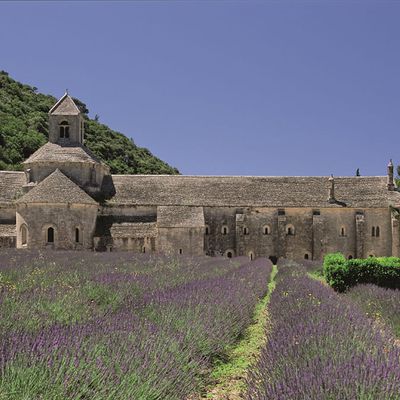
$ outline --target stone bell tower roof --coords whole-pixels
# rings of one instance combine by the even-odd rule
[[[22,163],[25,165],[36,163],[56,163],[60,164],[69,162],[80,163],[103,164],[101,160],[96,155],[83,145],[77,144],[67,144],[63,145],[49,142],[41,147],[26,160]]]
[[[51,115],[79,115],[80,111],[73,100],[68,94],[67,91],[50,110],[49,113]]]

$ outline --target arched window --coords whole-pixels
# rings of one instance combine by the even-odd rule
[[[76,243],[80,243],[80,230],[77,226],[77,228],[75,228],[75,241]]]
[[[26,246],[27,244],[28,230],[26,225],[22,225],[20,230],[21,232],[21,244],[22,246]]]
[[[375,236],[375,228],[373,225],[371,234],[374,238]]]
[[[183,250],[181,249],[179,249],[179,254],[183,254]]]
[[[304,258],[306,260],[310,259],[309,258],[309,254],[307,253],[305,253]]]
[[[62,121],[60,124],[59,128],[60,138],[63,139],[69,139],[70,136],[69,131],[69,125],[67,121]]]
[[[375,236],[378,237],[380,236],[380,228],[378,225],[375,229]]]
[[[227,235],[229,232],[229,230],[227,226],[225,225],[223,225],[221,229],[221,233],[224,235]]]
[[[142,251],[142,253],[146,253],[146,248],[147,247],[143,246]]]
[[[247,227],[243,227],[243,234],[245,235],[249,235],[249,229]]]
[[[255,256],[253,252],[252,251],[248,253],[248,256],[251,261],[254,260]]]
[[[345,235],[346,237],[346,232],[345,227],[341,227],[340,232],[340,236],[344,237]]]
[[[291,225],[287,225],[286,228],[286,234],[289,236],[293,236],[295,234],[295,230],[293,225],[289,224]]]
[[[53,227],[49,227],[47,231],[47,243],[54,243],[54,229]]]
[[[267,225],[266,224],[263,228],[263,234],[266,235],[270,235],[271,231],[269,226]]]
[[[225,254],[225,257],[230,258],[234,257],[234,251],[232,249],[228,249],[224,254]]]
[[[209,235],[210,233],[210,229],[208,225],[206,225],[205,228],[205,235]]]

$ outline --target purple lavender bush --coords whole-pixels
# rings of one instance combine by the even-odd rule
[[[366,312],[367,316],[386,324],[399,339],[400,337],[400,289],[388,289],[371,284],[360,284],[350,289],[342,295],[350,299]]]
[[[339,295],[330,288],[311,278],[295,262],[285,261],[278,265],[277,284],[270,300],[269,309],[271,324],[267,333],[267,342],[262,350],[259,360],[249,373],[247,399],[311,400],[332,399],[338,400],[365,399],[398,399],[400,391],[400,349],[395,343],[393,334],[383,327],[377,330],[372,321],[351,301]]]
[[[6,251],[0,254],[0,397],[12,400],[29,399],[184,399],[201,389],[214,357],[223,353],[225,348],[233,343],[251,321],[255,305],[265,293],[272,266],[268,260],[260,259],[250,262],[246,259],[172,257],[118,253],[53,252],[49,253]]]

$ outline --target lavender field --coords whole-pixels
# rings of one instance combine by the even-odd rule
[[[269,305],[269,314],[271,322],[268,327],[266,343],[262,349],[258,362],[251,369],[248,376],[248,390],[246,398],[256,400],[266,399],[295,400],[306,399],[359,400],[391,400],[400,399],[400,350],[391,326],[384,323],[377,325],[374,318],[370,318],[360,305],[371,296],[371,302],[375,302],[378,297],[386,312],[398,313],[398,292],[390,293],[373,287],[356,287],[347,295],[339,295],[330,288],[307,275],[308,266],[304,267],[290,261],[284,261],[279,264],[275,290],[272,294]]]
[[[1,251],[0,259],[0,399],[20,400],[47,399],[122,399],[148,400],[155,399],[186,399],[201,391],[209,373],[214,358],[221,356],[228,345],[232,345],[251,322],[255,306],[265,294],[272,266],[268,260],[260,259],[251,262],[246,258],[227,259],[219,258],[173,258],[117,253],[52,253]]]
[[[359,284],[342,295],[350,299],[362,309],[365,311],[366,315],[390,328],[396,337],[400,339],[400,290],[389,289],[370,284]]]

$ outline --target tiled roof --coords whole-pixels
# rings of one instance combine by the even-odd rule
[[[67,145],[67,144],[60,145],[60,144],[48,142],[41,147],[26,160],[25,159],[24,164],[29,164],[35,162],[71,162],[94,163],[101,163],[100,159],[86,147],[80,144]]]
[[[57,115],[77,115],[81,114],[79,109],[76,105],[71,97],[66,93],[65,93],[51,109],[48,114]]]
[[[391,205],[400,205],[400,193],[396,191],[388,191],[386,185],[386,176],[374,177],[335,177],[335,197],[339,203],[328,203],[330,183],[327,177],[254,177],[232,176],[191,176],[169,175],[112,175],[115,191],[115,195],[108,201],[112,204],[143,205],[218,206],[244,207],[249,206],[280,207],[335,207],[372,208],[387,207]]]
[[[74,183],[59,170],[58,169],[41,182],[18,200],[17,203],[63,203],[83,204],[98,205],[90,196]]]
[[[157,227],[204,227],[204,216],[203,207],[174,206],[158,206],[157,209]]]
[[[0,171],[0,203],[9,203],[15,200],[22,191],[22,187],[26,182],[26,178],[24,172],[10,171]]]
[[[113,223],[110,230],[112,238],[129,238],[156,237],[157,235],[157,228],[156,223]]]
[[[16,236],[16,225],[12,224],[0,224],[0,237],[12,237]]]

